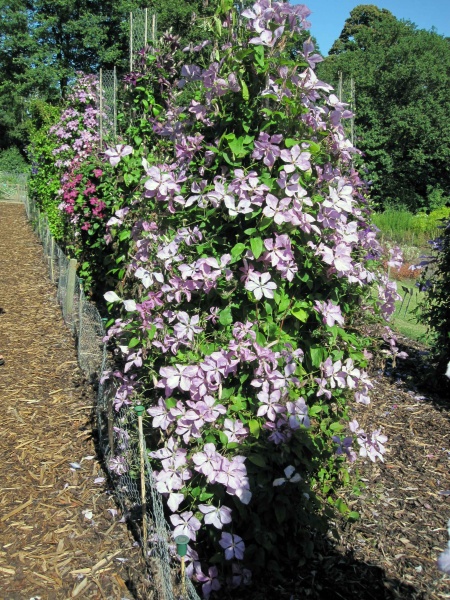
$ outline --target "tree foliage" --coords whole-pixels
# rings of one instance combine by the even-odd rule
[[[356,115],[355,121],[357,142],[362,151],[372,184],[372,197],[380,205],[391,203],[403,204],[414,210],[429,207],[430,199],[436,196],[435,189],[447,189],[450,182],[450,102],[448,94],[450,82],[450,45],[448,40],[433,31],[418,30],[412,23],[396,19],[390,12],[372,5],[360,5],[354,9],[325,61],[319,67],[319,76],[338,85],[340,72],[347,90],[352,77],[355,85]],[[350,100],[348,92],[345,99]]]
[[[101,67],[109,69],[116,65],[120,74],[128,67],[129,38],[129,13],[138,8],[149,7],[149,13],[156,13],[157,30],[159,34],[169,28],[187,44],[199,38],[202,25],[202,17],[212,11],[211,5],[202,0],[162,0],[158,2],[147,2],[143,0],[24,0],[0,0],[1,21],[0,30],[0,148],[7,148],[14,145],[22,147],[27,146],[32,102],[37,99],[57,104],[65,94],[69,82],[73,81],[76,72],[95,73]]]

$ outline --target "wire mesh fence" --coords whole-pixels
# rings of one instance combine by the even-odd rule
[[[145,9],[136,9],[130,13],[130,19],[129,52],[130,72],[133,72],[135,68],[136,54],[137,53],[147,46],[148,42],[151,41],[154,45],[156,38],[156,29],[157,25],[156,20],[156,15],[150,13],[146,7]]]
[[[172,536],[164,514],[161,496],[157,490],[144,441],[144,472],[140,468],[140,449],[136,412],[130,408],[115,411],[113,404],[116,388],[114,381],[101,376],[111,368],[111,358],[103,341],[106,334],[104,321],[97,309],[84,294],[83,281],[76,275],[76,260],[67,257],[51,235],[47,218],[27,195],[25,186],[20,198],[25,205],[27,216],[41,241],[50,279],[57,287],[57,298],[62,310],[63,318],[75,337],[79,364],[85,376],[97,389],[97,396],[94,408],[99,446],[104,462],[110,473],[116,496],[131,527],[142,545],[147,540],[145,556],[148,569],[147,576],[153,584],[153,597],[163,600],[200,600],[190,580],[186,579],[185,586],[180,586],[179,565]],[[141,491],[141,476],[145,481],[145,503]],[[144,537],[142,527],[146,520],[146,534]],[[110,467],[114,464],[123,464],[122,468]]]
[[[100,146],[102,147],[104,141],[112,143],[115,143],[117,134],[117,80],[116,67],[112,70],[106,70],[100,69],[99,76],[99,124]]]

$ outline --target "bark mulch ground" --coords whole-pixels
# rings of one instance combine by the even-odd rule
[[[4,311],[0,316],[0,351],[6,362],[0,367],[1,427],[0,442],[0,596],[3,600],[29,600],[32,596],[50,600],[71,598],[112,599],[132,598],[133,581],[139,581],[139,551],[125,525],[115,513],[116,506],[104,483],[96,484],[94,479],[105,476],[96,455],[91,423],[91,415],[94,398],[93,391],[85,385],[77,365],[74,342],[63,320],[42,256],[42,249],[26,220],[23,205],[0,203],[0,306]],[[69,463],[79,463],[81,468],[72,468]]]
[[[83,384],[76,362],[73,340],[63,323],[42,259],[41,248],[27,224],[21,206],[0,204],[0,305],[6,312],[0,315],[0,350],[7,362],[0,370],[2,424],[0,482],[0,597],[6,600],[40,598],[148,598],[150,591],[143,591],[139,553],[125,526],[109,512],[116,507],[106,488],[93,482],[103,472],[95,454],[91,422],[92,393]],[[447,522],[450,517],[450,399],[417,386],[426,367],[426,350],[417,344],[408,344],[409,358],[396,368],[375,373],[371,407],[356,406],[354,416],[367,431],[381,426],[389,438],[385,463],[360,460],[355,465],[364,484],[359,493],[342,491],[342,499],[362,517],[354,524],[341,517],[330,523],[330,534],[317,542],[318,551],[309,563],[293,568],[292,580],[277,587],[259,583],[245,598],[380,600],[438,600],[450,598],[450,578],[437,571],[436,559],[447,543]],[[81,469],[71,470],[70,462],[79,462]]]
[[[447,524],[450,517],[450,400],[417,386],[426,367],[426,350],[404,339],[410,357],[394,370],[387,370],[374,376],[375,387],[372,394],[372,404],[368,407],[356,407],[354,416],[367,432],[381,426],[388,439],[385,463],[358,460],[356,467],[365,486],[359,496],[348,492],[342,494],[343,500],[361,515],[360,521],[351,524],[340,518],[334,524],[340,539],[334,543],[323,543],[323,554],[310,565],[312,573],[301,575],[299,585],[312,598],[377,599],[439,600],[450,597],[450,578],[436,569],[436,559],[448,543]]]

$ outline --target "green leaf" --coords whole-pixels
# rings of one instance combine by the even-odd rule
[[[233,321],[232,313],[231,311],[231,307],[228,306],[220,312],[219,317],[219,321],[221,325],[225,326],[230,325]]]
[[[265,66],[264,51],[264,46],[260,45],[256,45],[254,49],[254,55],[256,63],[262,68],[266,67]]]
[[[128,347],[131,348],[132,348],[140,344],[140,340],[141,339],[133,337],[128,344]]]
[[[241,243],[237,243],[231,250],[231,256],[235,259],[241,255],[242,255],[246,248],[245,244]]]
[[[326,349],[320,346],[314,346],[310,348],[310,350],[311,362],[314,367],[319,367],[322,362],[326,359],[326,353],[327,355]]]
[[[240,443],[234,442],[231,442],[227,443],[227,448],[230,449],[234,449],[240,446]]]
[[[263,468],[267,467],[266,461],[265,460],[263,456],[259,454],[251,454],[248,456],[248,460],[254,464],[258,466]]]
[[[280,524],[283,523],[286,519],[286,509],[284,505],[278,502],[274,504],[275,515],[277,520]]]
[[[348,515],[348,519],[352,521],[358,521],[360,518],[360,513],[356,511],[350,511]]]
[[[251,419],[248,423],[251,434],[256,438],[258,438],[260,434],[261,428],[259,421],[255,419]]]
[[[202,503],[203,502],[213,497],[215,495],[210,493],[204,492],[202,492],[199,497],[199,499]]]
[[[176,406],[177,402],[178,401],[174,398],[171,397],[167,399],[166,398],[165,403],[167,408],[170,409]]]
[[[262,238],[258,237],[254,238],[250,238],[250,244],[253,255],[254,255],[255,259],[258,259],[261,255],[263,251],[264,247]]]
[[[195,498],[196,498],[200,495],[201,491],[201,489],[200,487],[196,487],[191,490],[191,495]]]
[[[300,321],[304,323],[308,320],[309,316],[309,314],[305,309],[297,307],[298,308],[295,307],[291,309],[291,314],[295,317]]]
[[[256,336],[256,340],[259,345],[263,347],[267,344],[267,342],[266,338],[262,332],[258,331]]]
[[[242,96],[244,101],[247,102],[248,102],[249,98],[249,91],[247,86],[244,80],[241,79],[240,81],[242,90]]]
[[[344,428],[344,426],[339,423],[331,423],[329,429],[330,427],[330,430],[336,433],[337,432],[341,432]]]
[[[341,500],[343,499],[338,498],[335,503],[335,506],[341,514],[347,514],[349,511],[349,509],[347,505]]]
[[[228,444],[228,438],[223,431],[219,431],[219,438],[221,442],[224,446],[227,446]]]

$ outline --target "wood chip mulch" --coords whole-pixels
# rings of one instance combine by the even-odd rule
[[[0,308],[0,352],[5,358],[5,365],[0,367],[2,434],[0,438],[0,597],[6,600],[78,598],[106,599],[150,597],[135,590],[136,582],[142,581],[139,551],[126,528],[109,510],[117,509],[106,486],[93,483],[96,478],[105,476],[96,457],[91,424],[92,393],[82,382],[70,333],[64,324],[42,258],[42,250],[25,219],[23,206],[0,204]],[[292,581],[280,586],[257,585],[245,598],[377,600],[441,600],[450,597],[450,578],[436,570],[436,558],[448,543],[447,523],[450,517],[450,401],[446,394],[418,388],[422,369],[426,369],[426,350],[417,344],[407,344],[410,357],[396,368],[375,373],[371,407],[357,406],[353,415],[368,432],[381,426],[389,439],[384,463],[360,460],[355,464],[364,485],[357,495],[350,490],[339,493],[345,502],[362,517],[354,524],[339,516],[330,525],[330,534],[318,542],[318,551],[310,562],[293,567]],[[81,469],[71,469],[72,462],[80,463]],[[331,530],[339,534],[332,539]]]
[[[0,351],[6,362],[0,367],[1,427],[0,442],[0,599],[11,600],[85,598],[103,600],[134,598],[133,583],[141,578],[139,551],[125,524],[120,521],[121,516],[105,483],[94,481],[105,476],[96,455],[91,420],[94,393],[84,382],[77,365],[74,342],[63,320],[56,299],[55,289],[49,281],[41,247],[27,222],[23,205],[0,203],[0,308]]]

